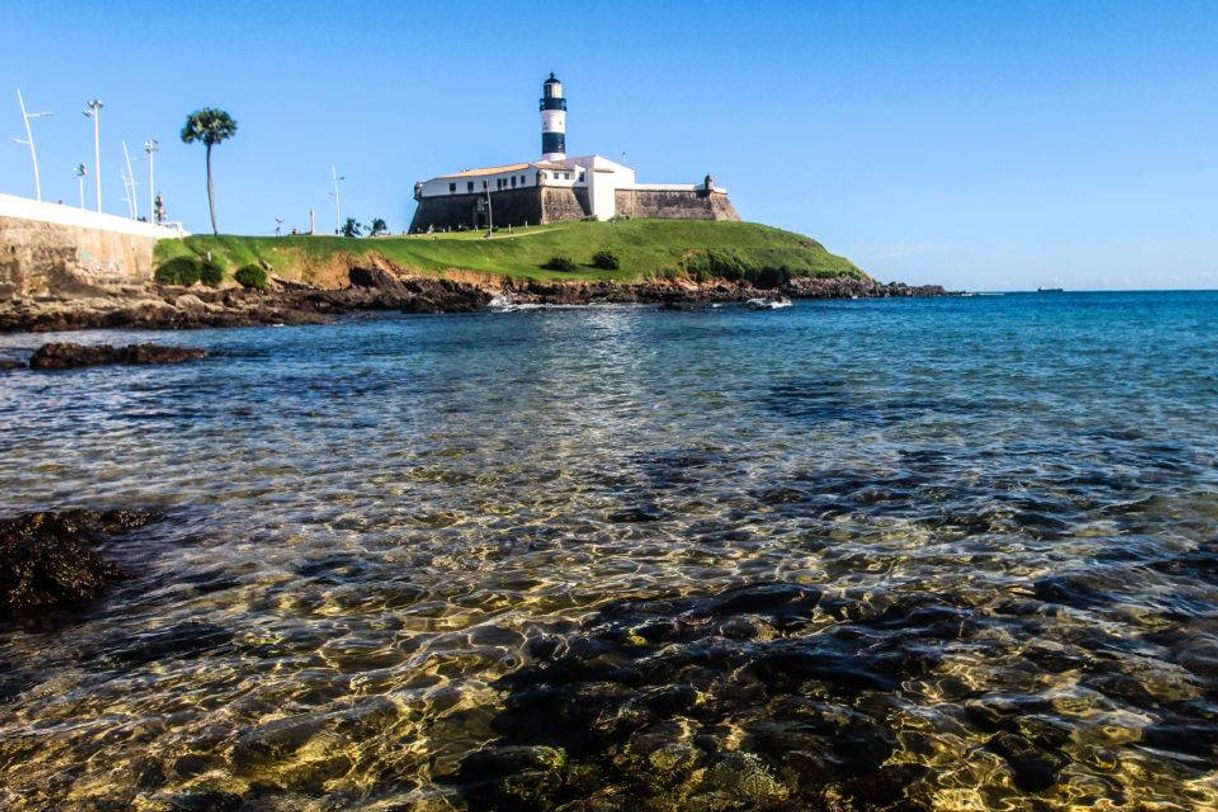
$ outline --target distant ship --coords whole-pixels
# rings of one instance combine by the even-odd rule
[[[1037,292],[1042,293],[1057,293],[1064,292],[1064,288],[1058,287],[1043,287],[1037,287]]]

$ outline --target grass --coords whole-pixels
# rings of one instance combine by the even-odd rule
[[[658,277],[705,276],[727,266],[779,270],[792,276],[865,276],[850,260],[829,253],[815,240],[787,231],[753,223],[665,220],[626,220],[613,222],[580,221],[502,231],[488,241],[479,232],[354,239],[332,236],[253,237],[196,235],[182,240],[162,240],[156,247],[157,265],[182,255],[208,256],[230,276],[240,267],[266,261],[279,276],[311,282],[336,267],[357,264],[374,256],[423,274],[457,270],[545,280],[614,280],[626,282]],[[620,270],[603,270],[592,267],[592,257],[599,251],[611,251],[621,259]],[[540,265],[559,255],[573,257],[579,268],[571,274],[544,269]]]

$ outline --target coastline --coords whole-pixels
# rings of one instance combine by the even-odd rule
[[[399,273],[376,268],[352,267],[344,286],[322,287],[276,278],[268,290],[260,291],[238,287],[212,288],[198,284],[188,287],[157,285],[125,288],[117,292],[88,291],[54,296],[11,299],[0,303],[0,333],[44,333],[86,329],[127,328],[163,330],[323,323],[338,317],[362,312],[455,313],[482,310],[497,302],[524,305],[646,304],[673,309],[685,309],[717,303],[742,302],[755,298],[781,296],[793,299],[863,299],[952,295],[940,286],[913,286],[846,277],[792,279],[770,289],[720,279],[701,283],[686,280],[660,279],[631,283],[516,279],[463,281],[446,277]]]

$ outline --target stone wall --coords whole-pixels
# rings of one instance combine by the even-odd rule
[[[618,189],[616,193],[616,205],[617,215],[637,219],[687,219],[740,221],[739,216],[727,195],[722,191]]]
[[[0,299],[63,293],[84,293],[146,283],[152,279],[154,237],[19,218],[0,216]]]
[[[548,223],[573,220],[580,220],[590,216],[591,210],[587,188],[549,187],[542,187],[543,222]]]
[[[590,209],[586,188],[541,187],[494,191],[491,195],[495,227],[532,225],[569,220],[579,220],[588,216]],[[430,196],[419,200],[410,228],[411,233],[427,232],[429,227],[436,231],[482,228],[486,226],[485,215],[477,215],[478,200],[486,198],[483,193]]]
[[[619,189],[615,191],[616,215],[639,219],[686,219],[739,221],[740,217],[725,192],[684,189]],[[589,192],[586,187],[542,186],[492,192],[495,227],[517,226],[585,219],[592,214]],[[436,231],[485,228],[485,217],[476,214],[477,200],[486,198],[483,193],[429,196],[420,199],[409,230],[413,233],[427,232],[429,227]]]
[[[485,199],[485,194],[469,193],[425,197],[419,200],[410,228],[411,233],[426,232],[430,229],[438,231],[486,227],[485,214],[478,216],[477,211],[478,199]],[[527,187],[522,189],[496,191],[491,194],[494,222],[497,227],[535,225],[543,222],[542,196],[538,187]]]

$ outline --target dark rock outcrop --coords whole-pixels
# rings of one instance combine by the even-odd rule
[[[42,345],[31,357],[29,365],[32,369],[45,370],[58,370],[105,364],[117,364],[140,365],[180,363],[201,358],[208,354],[204,350],[189,348],[163,346],[149,343],[135,344],[117,348],[110,345],[81,345],[65,342],[55,342]]]
[[[464,312],[483,308],[491,301],[492,293],[478,286],[443,278],[402,276],[377,268],[354,267],[349,272],[350,287],[336,291],[316,292],[309,298],[314,302],[324,302],[351,309],[380,310],[395,310],[418,313]]]
[[[316,324],[347,314],[371,311],[422,313],[468,312],[484,308],[496,297],[506,295],[515,303],[556,305],[611,304],[652,304],[667,309],[682,309],[748,300],[766,295],[782,295],[792,299],[881,298],[948,295],[940,286],[911,287],[900,283],[882,284],[866,277],[790,278],[768,288],[718,278],[698,283],[685,279],[662,279],[631,282],[517,279],[473,276],[473,282],[375,267],[356,266],[348,269],[344,287],[324,288],[277,278],[269,290],[226,288],[156,286],[124,295],[11,300],[0,303],[0,332],[45,332],[92,328],[185,329],[189,328]]]
[[[18,616],[38,610],[69,605],[95,599],[111,584],[122,577],[121,568],[100,556],[94,546],[115,535],[144,525],[154,517],[145,512],[124,510],[102,512],[82,510],[70,510],[57,513],[45,512],[26,513],[0,520],[0,616]]]

